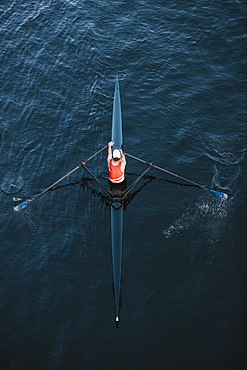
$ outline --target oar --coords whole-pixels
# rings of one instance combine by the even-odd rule
[[[178,178],[182,180],[190,183],[197,187],[211,191],[217,198],[226,199],[228,198],[228,195],[222,192],[221,192],[214,190],[211,189],[205,186],[199,184],[195,182],[178,175],[165,169],[148,162],[138,158],[132,155],[125,153],[124,154],[129,157],[145,164],[151,167],[155,168],[168,174]]]
[[[18,205],[14,207],[14,210],[17,211],[24,209],[28,206],[29,203],[35,200],[43,195],[49,190],[67,177],[77,170],[83,166],[85,166],[85,164],[95,157],[109,146],[107,145],[101,149],[91,156],[84,162],[83,162],[61,178],[44,190],[40,193],[36,195],[35,195],[30,199],[28,199]]]

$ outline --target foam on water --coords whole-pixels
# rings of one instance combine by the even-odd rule
[[[193,228],[200,228],[203,233],[206,230],[210,232],[209,237],[210,241],[218,239],[223,234],[225,230],[225,226],[231,206],[230,202],[223,199],[214,199],[207,195],[203,197],[201,196],[198,201],[194,204],[189,206],[184,213],[167,228],[162,231],[163,235],[167,238],[171,238],[171,237],[188,231],[193,232]]]

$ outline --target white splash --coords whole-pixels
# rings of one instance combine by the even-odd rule
[[[206,197],[202,197],[197,203],[192,206],[188,206],[185,212],[167,228],[162,231],[163,235],[167,238],[170,238],[171,236],[181,234],[188,229],[193,230],[194,228],[198,228],[205,229],[210,232],[211,237],[214,239],[219,237],[224,231],[224,226],[228,216],[228,211],[230,206],[229,202],[225,202],[225,200],[214,199],[210,197],[204,198]]]

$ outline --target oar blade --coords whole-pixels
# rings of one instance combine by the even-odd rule
[[[28,199],[18,205],[14,207],[14,211],[19,211],[25,209],[29,204],[32,200],[30,199]]]
[[[214,190],[211,190],[210,188],[210,190],[217,198],[224,199],[226,200],[228,197],[229,196],[225,193]]]

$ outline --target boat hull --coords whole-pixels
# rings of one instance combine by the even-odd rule
[[[119,82],[117,77],[116,79],[115,88],[113,105],[112,126],[112,140],[114,143],[114,147],[122,147],[123,142],[122,129],[122,123],[121,104],[120,97]]]
[[[118,323],[119,319],[120,298],[121,292],[121,278],[122,256],[123,230],[123,205],[117,202],[113,201],[111,209],[111,231],[112,253],[113,277],[114,287],[115,309],[115,319]],[[112,140],[114,143],[114,147],[122,147],[123,140],[122,135],[122,127],[121,104],[120,98],[119,83],[118,78],[116,78],[115,87],[113,107],[112,126]]]
[[[116,321],[119,321],[120,295],[121,293],[121,275],[122,259],[122,255],[123,221],[123,207],[118,208],[120,209],[115,209],[111,206],[111,231],[112,253],[113,274],[114,284],[115,310],[115,317]]]

